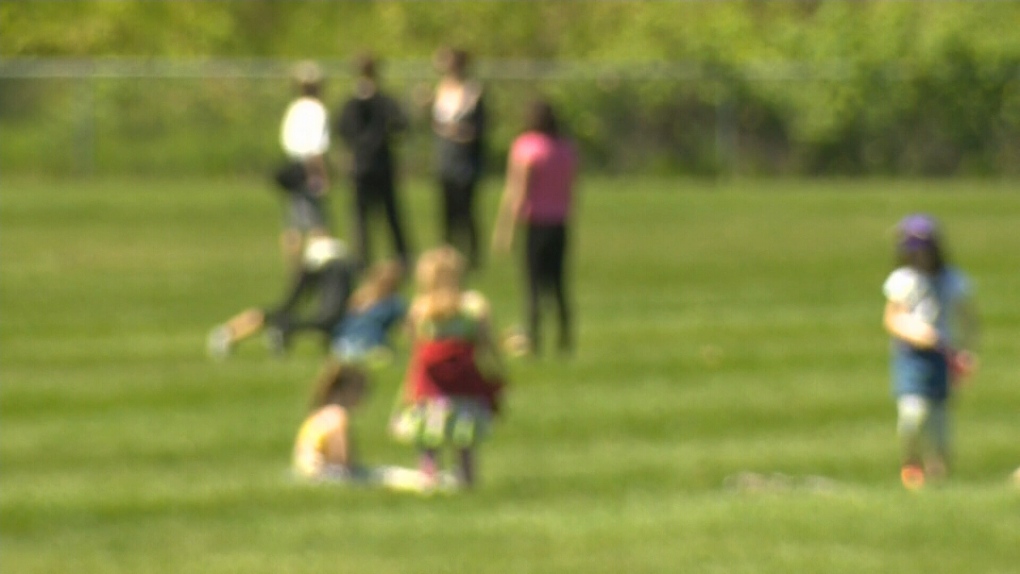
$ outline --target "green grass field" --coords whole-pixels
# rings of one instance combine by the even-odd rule
[[[309,341],[281,360],[253,340],[222,364],[206,359],[203,342],[208,329],[243,307],[273,302],[283,289],[277,243],[279,207],[264,182],[239,180],[97,180],[85,182],[6,178],[0,197],[2,320],[0,324],[0,463],[0,564],[4,573],[419,573],[424,572],[1011,573],[1020,571],[1020,492],[1007,479],[1020,462],[1020,304],[1020,199],[1014,182],[735,182],[726,184],[609,178],[585,182],[574,242],[573,266],[580,339],[575,358],[515,361],[508,414],[482,452],[482,485],[476,493],[431,498],[290,482],[287,472],[291,446],[321,354]],[[958,469],[950,484],[915,495],[898,485],[893,406],[888,392],[887,343],[880,327],[881,285],[892,264],[889,228],[906,212],[928,210],[945,221],[952,258],[973,276],[984,323],[983,370],[954,406]],[[399,364],[382,374],[358,425],[361,448],[370,463],[414,464],[414,455],[385,436],[385,422],[401,373]],[[491,295],[501,326],[516,324],[521,308],[516,260],[496,259],[473,282]],[[434,243],[434,198],[425,184],[409,189],[407,211],[418,247]],[[743,472],[786,475],[791,487],[756,492],[727,488],[727,478]],[[495,209],[495,182],[484,198],[487,220]],[[809,488],[813,476],[826,477],[827,489]]]

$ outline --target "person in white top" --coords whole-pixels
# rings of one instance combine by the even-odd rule
[[[972,351],[977,339],[978,325],[968,277],[959,268],[949,264],[945,255],[942,235],[935,220],[925,214],[914,214],[903,219],[897,227],[897,267],[884,282],[883,289],[886,299],[882,323],[892,340],[891,368],[893,393],[897,404],[897,429],[901,452],[901,480],[906,488],[913,490],[923,487],[926,479],[943,479],[949,471],[950,446],[948,406],[956,384],[974,371],[976,364]]]
[[[275,181],[285,193],[287,206],[281,242],[284,258],[292,268],[297,268],[302,248],[309,235],[330,233],[329,217],[325,199],[329,182],[326,160],[326,155],[330,146],[328,113],[320,98],[322,86],[322,71],[315,62],[302,62],[294,69],[294,81],[299,94],[287,107],[280,127],[280,143],[286,158],[284,165],[275,173]]]

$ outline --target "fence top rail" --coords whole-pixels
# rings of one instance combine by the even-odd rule
[[[622,4],[642,2],[655,2],[667,4],[726,4],[744,2],[748,0],[375,0],[379,2],[401,4],[429,3],[440,2],[450,4],[474,2],[516,4],[514,3],[543,3],[553,1],[580,3],[613,3]],[[923,4],[952,3],[971,3],[975,4],[994,3],[1014,3],[1020,0],[883,0],[889,3]],[[759,3],[812,3],[818,0],[754,0]],[[21,0],[25,2],[48,3],[54,4],[79,2],[82,0]],[[362,3],[366,0],[304,0],[310,2],[335,3]],[[137,2],[152,3],[168,2],[173,0],[133,0]],[[829,0],[833,2],[854,3],[862,0]],[[220,2],[232,0],[191,0],[197,2]],[[262,0],[233,0],[244,2],[254,2]]]
[[[731,78],[752,81],[847,81],[863,70],[862,64],[848,60],[808,61],[753,61],[736,68],[725,68],[698,61],[613,61],[485,59],[477,62],[477,73],[483,80],[504,81],[701,81]],[[224,58],[215,59],[191,58],[68,58],[0,57],[0,79],[89,79],[96,78],[129,79],[281,79],[287,78],[295,61],[290,59]],[[386,76],[392,79],[410,81],[430,80],[436,78],[430,59],[397,59],[385,61]],[[914,67],[907,61],[882,63],[876,70],[873,64],[868,64],[867,73],[881,73],[887,80],[902,81],[915,77]],[[329,77],[350,79],[352,75],[349,61],[335,60],[319,60]],[[1020,78],[1020,66],[1014,71]]]

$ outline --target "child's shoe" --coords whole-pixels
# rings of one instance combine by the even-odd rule
[[[224,325],[216,326],[209,334],[206,343],[206,349],[209,356],[214,359],[218,360],[222,360],[228,357],[232,350],[232,339],[230,331],[228,327]]]
[[[904,465],[901,470],[901,481],[904,487],[910,491],[919,491],[924,487],[925,481],[925,476],[924,471],[920,466],[914,465]]]

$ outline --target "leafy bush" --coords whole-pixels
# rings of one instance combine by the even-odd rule
[[[523,102],[539,90],[552,96],[579,142],[589,169],[703,174],[1020,174],[1020,36],[1014,32],[1020,9],[1016,3],[815,2],[721,3],[59,3],[28,7],[15,3],[0,4],[0,50],[23,64],[25,56],[140,57],[141,77],[84,79],[67,93],[69,81],[21,79],[0,59],[0,117],[6,134],[0,152],[5,169],[20,171],[172,171],[233,172],[263,169],[276,157],[275,129],[288,94],[284,77],[287,61],[313,56],[326,64],[333,77],[328,97],[335,103],[349,90],[346,61],[353,53],[370,47],[392,62],[389,87],[414,110],[416,129],[405,146],[405,164],[414,173],[429,170],[428,119],[416,102],[434,79],[429,58],[439,44],[462,45],[476,53],[478,74],[487,81],[495,124],[490,163],[498,167],[517,130]],[[218,77],[145,77],[152,56],[156,62],[223,59],[250,73]],[[74,32],[55,35],[62,26]]]

